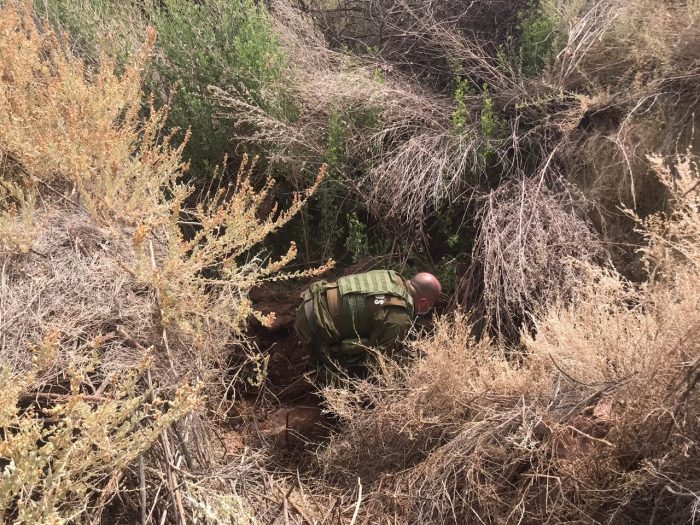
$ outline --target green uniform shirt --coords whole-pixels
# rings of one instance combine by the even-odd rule
[[[365,334],[358,333],[358,337],[349,337],[338,341],[341,347],[348,350],[358,346],[363,347],[368,346],[373,347],[385,353],[390,354],[396,350],[407,334],[413,322],[413,318],[405,308],[398,306],[380,306],[371,313],[370,330]]]
[[[359,372],[365,360],[368,346],[389,355],[397,349],[407,334],[414,320],[412,299],[405,281],[393,272],[378,270],[343,278],[336,284],[323,281],[313,283],[297,311],[295,327],[300,339],[309,347],[314,364],[328,368],[334,371]],[[338,288],[346,293],[341,295],[340,314],[334,317],[329,306],[327,292],[329,288]],[[309,323],[309,313],[314,323]]]

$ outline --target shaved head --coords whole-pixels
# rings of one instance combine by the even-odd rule
[[[410,282],[415,292],[415,295],[414,299],[426,299],[431,308],[436,303],[440,296],[441,292],[441,285],[438,279],[433,274],[425,272],[420,272],[413,277]]]

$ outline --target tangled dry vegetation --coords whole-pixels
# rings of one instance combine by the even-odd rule
[[[477,151],[485,141],[468,125],[459,137],[453,137],[451,119],[453,98],[424,88],[398,72],[389,64],[370,57],[359,57],[330,49],[312,21],[285,1],[271,3],[276,27],[290,58],[289,78],[293,79],[292,90],[304,112],[294,121],[280,120],[252,103],[241,93],[215,88],[224,113],[235,119],[245,131],[252,127],[257,132],[238,136],[241,141],[262,145],[275,155],[275,159],[297,165],[324,155],[328,137],[318,134],[334,115],[340,115],[347,128],[341,146],[350,166],[362,166],[366,175],[356,181],[349,172],[341,173],[345,184],[360,195],[377,217],[423,222],[432,207],[441,200],[456,198],[466,189],[462,177],[478,160]],[[356,114],[364,125],[355,123],[351,114]]]
[[[574,288],[591,277],[583,270],[587,264],[603,260],[605,252],[600,239],[586,222],[576,212],[576,200],[563,193],[554,193],[547,188],[544,179],[537,180],[524,179],[516,183],[506,183],[487,195],[476,219],[479,225],[474,251],[481,256],[473,261],[458,293],[473,309],[477,332],[497,333],[500,338],[511,341],[518,340],[521,325],[533,328],[532,317],[538,308],[570,299]]]
[[[550,1],[569,25],[557,34],[566,47],[539,81],[493,63],[488,46],[477,47],[443,20],[419,10],[430,3],[395,3],[420,41],[462,57],[464,72],[490,84],[488,93],[462,93],[466,118],[454,120],[455,98],[429,90],[402,66],[329,50],[309,22],[282,2],[274,3],[279,30],[293,57],[304,112],[294,123],[273,118],[241,94],[214,88],[224,108],[238,113],[242,128],[254,124],[256,144],[274,144],[277,155],[296,161],[314,159],[325,147],[317,132],[337,108],[358,107],[381,123],[372,134],[350,134],[345,142],[349,156],[367,162],[367,177],[346,182],[379,208],[421,223],[435,200],[477,196],[481,228],[467,294],[484,291],[480,317],[511,337],[526,317],[522,354],[474,330],[471,317],[459,312],[438,322],[435,331],[411,343],[407,358],[399,363],[378,358],[371,378],[321,392],[338,430],[292,473],[262,446],[252,449],[231,444],[227,415],[236,410],[231,357],[240,352],[241,329],[254,312],[247,295],[253,284],[274,277],[295,254],[294,245],[279,261],[240,263],[251,248],[288,221],[324,176],[282,212],[263,213],[273,182],[257,190],[245,163],[234,182],[198,200],[180,179],[186,168],[172,130],[163,130],[167,109],[143,108],[142,75],[155,34],[118,76],[109,57],[85,64],[58,35],[37,22],[29,4],[10,1],[0,6],[0,468],[0,521],[15,523],[364,523],[691,523],[700,519],[700,405],[697,394],[700,366],[700,178],[694,154],[674,154],[679,135],[686,138],[697,102],[698,5],[694,2],[571,2],[583,10],[564,14],[564,2]],[[601,245],[617,220],[616,235],[633,227],[642,249],[643,279],[633,283],[607,262]],[[491,191],[470,171],[489,159],[507,167],[504,184]],[[504,135],[483,119],[489,97],[508,124]],[[658,197],[669,202],[663,213],[645,213],[658,208]],[[393,40],[391,56],[404,56],[399,41]]]
[[[318,134],[336,110],[349,120],[346,147],[351,166],[363,166],[366,175],[359,182],[346,172],[347,183],[368,200],[379,218],[401,219],[421,225],[440,201],[456,201],[481,189],[485,153],[506,179],[546,175],[550,186],[563,178],[577,182],[591,206],[597,206],[602,229],[612,221],[620,201],[637,206],[658,198],[659,189],[645,162],[645,154],[674,154],[680,134],[687,143],[697,104],[698,7],[695,2],[622,1],[569,2],[550,0],[542,3],[542,15],[546,20],[557,56],[538,77],[526,77],[522,64],[510,60],[483,35],[495,36],[488,26],[500,16],[505,26],[519,3],[475,2],[463,9],[462,2],[437,3],[423,0],[362,1],[347,0],[332,9],[311,1],[308,7],[328,25],[328,17],[342,18],[353,11],[353,24],[381,25],[383,47],[374,55],[359,56],[331,49],[310,19],[284,1],[271,3],[278,31],[290,58],[289,77],[303,114],[291,122],[276,119],[245,99],[245,94],[218,89],[223,105],[242,124],[252,124],[257,133],[239,137],[243,140],[262,143],[286,159],[308,160],[323,153],[325,137]],[[374,126],[353,128],[352,112],[375,116]],[[455,78],[468,80],[469,88],[451,93],[445,86],[455,84]],[[422,67],[421,55],[428,48],[431,67]],[[642,212],[658,209],[657,202],[649,202]],[[494,115],[485,115],[492,100]],[[434,74],[426,81],[420,71]]]
[[[635,250],[641,242],[633,221],[619,209],[622,203],[642,216],[663,210],[668,196],[645,159],[650,154],[672,155],[698,139],[694,133],[699,97],[700,9],[695,1],[537,1],[536,24],[511,14],[524,7],[517,2],[435,2],[424,0],[346,0],[302,3],[337,43],[377,45],[373,53],[357,54],[330,47],[310,19],[283,0],[270,4],[280,38],[289,55],[289,91],[303,110],[294,120],[276,118],[233,90],[215,89],[223,109],[246,130],[239,140],[260,145],[291,166],[304,166],[325,155],[333,139],[328,123],[339,117],[343,125],[342,156],[348,162],[331,168],[342,183],[386,230],[421,239],[441,208],[467,209],[475,230],[482,229],[471,253],[472,268],[458,277],[462,294],[456,299],[469,306],[479,296],[491,332],[512,338],[532,311],[531,303],[569,294],[568,272],[565,254],[591,259],[602,256],[601,245],[624,275],[639,281],[646,277]],[[540,216],[542,212],[557,215],[557,221],[513,231],[515,247],[537,240],[552,255],[548,263],[539,257],[518,260],[504,252],[503,235],[490,235],[499,224],[517,224],[520,217]],[[519,205],[499,204],[497,219],[493,205],[511,193],[506,188],[534,186],[556,195],[565,195],[566,207],[552,200],[550,213],[537,198],[521,199]],[[512,48],[506,35],[490,27],[496,19],[529,46],[545,45],[550,50],[532,58],[528,48]],[[568,239],[580,231],[584,236],[581,245],[571,249]],[[552,277],[548,291],[541,290],[541,281]],[[540,32],[524,34],[529,26]]]
[[[171,147],[172,133],[162,129],[167,109],[142,108],[141,73],[156,35],[151,32],[142,50],[119,76],[109,58],[103,56],[96,70],[75,56],[65,40],[37,22],[28,3],[6,2],[0,9],[0,119],[2,268],[0,282],[0,368],[2,376],[0,521],[31,523],[168,521],[255,522],[232,483],[260,482],[258,475],[242,475],[260,461],[256,454],[243,455],[233,464],[219,462],[222,446],[213,446],[215,423],[230,408],[231,380],[228,359],[250,314],[271,321],[254,312],[246,293],[256,283],[274,276],[296,254],[293,243],[281,259],[240,265],[241,257],[263,238],[286,223],[304,203],[305,195],[295,195],[288,210],[264,213],[260,209],[275,181],[258,190],[251,185],[251,168],[244,162],[235,181],[191,206],[193,189],[178,181],[187,166],[181,159],[182,147]]]
[[[618,273],[581,261],[581,277],[572,298],[554,301],[553,306],[537,315],[535,332],[525,338],[527,353],[519,357],[506,353],[490,341],[474,339],[468,320],[462,313],[438,323],[435,334],[412,344],[413,358],[405,367],[380,359],[373,379],[354,383],[353,389],[329,389],[324,393],[330,408],[344,420],[343,429],[319,455],[319,473],[329,484],[348,485],[360,476],[364,485],[366,524],[390,519],[390,523],[693,523],[700,515],[700,402],[696,393],[700,376],[699,315],[700,178],[696,159],[682,155],[673,166],[668,159],[652,158],[652,164],[674,200],[669,217],[655,216],[639,223],[648,245],[643,254],[654,278],[640,286],[634,286]]]

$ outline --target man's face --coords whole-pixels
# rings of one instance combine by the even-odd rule
[[[432,302],[425,298],[421,298],[415,306],[416,314],[421,315],[427,314],[431,310],[433,306]]]

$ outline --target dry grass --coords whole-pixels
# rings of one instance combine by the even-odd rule
[[[352,390],[327,390],[329,409],[340,415],[345,427],[318,456],[320,471],[330,483],[348,484],[354,475],[362,476],[365,498],[364,523],[372,523],[391,515],[393,522],[490,523],[685,523],[697,519],[700,502],[700,450],[699,401],[697,395],[700,367],[697,331],[700,324],[700,274],[697,267],[699,174],[692,158],[679,158],[672,169],[658,158],[653,163],[674,196],[673,214],[670,219],[650,218],[643,231],[649,242],[645,260],[659,277],[637,288],[615,272],[582,263],[587,269],[567,300],[557,301],[535,318],[535,330],[526,339],[527,355],[508,355],[487,341],[475,342],[466,316],[460,315],[439,322],[435,334],[412,344],[412,360],[402,365],[384,363],[370,380],[354,383]]]
[[[570,19],[570,28],[563,33],[567,41],[548,74],[548,80],[564,89],[586,94],[588,98],[582,128],[571,134],[562,145],[563,155],[569,159],[569,179],[577,184],[596,208],[603,232],[607,224],[610,228],[609,237],[616,240],[630,233],[630,223],[620,219],[617,203],[622,202],[644,215],[663,209],[664,193],[646,162],[646,156],[655,153],[671,155],[698,140],[694,133],[699,93],[697,86],[698,66],[698,23],[700,11],[696,2],[626,2],[596,2]]]
[[[576,199],[557,194],[548,189],[543,179],[536,181],[525,179],[517,183],[502,185],[484,198],[476,218],[479,228],[473,252],[475,260],[460,285],[459,302],[472,308],[479,330],[494,333],[512,342],[518,340],[521,325],[532,326],[532,315],[557,301],[565,302],[571,296],[571,291],[588,278],[583,267],[605,256],[602,244],[590,226],[578,217],[584,214],[576,208]]]
[[[171,147],[172,136],[163,130],[167,107],[142,116],[141,72],[155,36],[149,32],[145,49],[119,75],[106,57],[97,67],[87,66],[47,27],[37,25],[28,2],[6,2],[0,8],[0,94],[0,181],[2,188],[0,302],[0,368],[3,382],[2,459],[5,469],[0,480],[1,517],[19,523],[112,522],[111,505],[124,517],[151,513],[151,520],[182,522],[193,514],[212,524],[228,520],[255,522],[248,505],[227,481],[238,472],[245,473],[261,461],[255,455],[238,457],[240,469],[222,467],[215,423],[228,413],[235,373],[228,373],[230,354],[241,351],[241,331],[249,315],[272,321],[254,311],[246,293],[259,281],[303,275],[278,272],[296,254],[293,243],[281,259],[239,264],[246,252],[285,223],[302,207],[308,193],[294,195],[287,210],[260,211],[275,181],[256,189],[251,182],[253,165],[243,163],[235,183],[188,207],[193,190],[179,181],[187,166],[181,159],[182,147]],[[262,483],[260,467],[241,482],[240,489]],[[323,168],[311,191],[324,179]],[[184,224],[193,235],[184,237]]]
[[[605,208],[593,185],[580,184],[589,200],[560,196],[569,168],[585,170],[585,161],[568,156],[576,141],[608,140],[623,129],[620,152],[631,146],[630,122],[641,128],[650,112],[637,104],[650,94],[658,107],[694,93],[694,49],[680,49],[678,18],[696,16],[696,4],[668,4],[661,26],[650,29],[662,48],[645,81],[616,99],[628,86],[626,77],[608,72],[596,80],[595,45],[610,51],[635,19],[632,3],[601,4],[572,27],[562,82],[584,86],[592,92],[574,97],[555,96],[520,106],[504,144],[516,145],[511,175],[519,175],[484,199],[477,255],[484,271],[485,311],[500,332],[513,333],[515,317],[527,317],[526,353],[512,353],[488,338],[477,339],[465,313],[442,319],[433,332],[411,343],[407,359],[398,363],[378,357],[370,378],[323,391],[328,409],[338,416],[340,431],[318,450],[310,470],[283,471],[264,452],[230,445],[226,415],[237,406],[229,397],[236,374],[227,370],[244,322],[253,312],[246,293],[257,281],[272,279],[295,254],[293,245],[278,262],[239,264],[247,250],[288,221],[306,199],[298,194],[287,212],[260,213],[273,181],[260,190],[251,184],[251,166],[243,166],[236,183],[189,208],[192,190],[178,181],[186,167],[162,127],[166,110],[141,113],[140,71],[150,46],[119,76],[108,59],[88,68],[51,31],[35,25],[28,4],[6,2],[0,9],[0,192],[1,269],[0,274],[0,458],[0,519],[22,523],[104,522],[303,523],[682,523],[697,520],[700,503],[700,407],[698,402],[700,303],[700,189],[697,160],[691,155],[651,157],[650,168],[669,198],[667,214],[640,217],[631,199],[621,212],[642,238],[646,281],[632,284],[613,268],[596,266],[600,243],[574,212],[582,202]],[[347,148],[356,157],[372,150],[367,179],[356,185],[372,204],[420,221],[437,199],[455,199],[470,187],[462,175],[486,141],[474,123],[457,139],[450,125],[451,101],[398,74],[381,81],[374,75],[377,64],[329,51],[311,27],[282,5],[277,11],[297,63],[305,111],[294,125],[270,120],[242,97],[221,93],[222,101],[260,128],[255,140],[280,142],[283,154],[293,159],[322,151],[317,129],[335,107],[380,108],[382,128],[370,137],[351,136]],[[475,46],[427,17],[423,29],[466,57],[472,71],[489,79],[494,98],[518,100],[526,85],[499,71]],[[681,115],[657,136],[662,142],[688,124],[690,117]],[[622,183],[641,191],[632,162]],[[614,78],[612,95],[593,91],[606,78]],[[644,40],[641,57],[657,56],[656,46]],[[600,128],[617,109],[627,117]],[[607,185],[618,170],[595,173]],[[600,13],[616,14],[595,30]],[[430,184],[433,193],[415,191]]]

